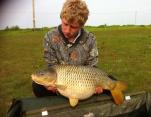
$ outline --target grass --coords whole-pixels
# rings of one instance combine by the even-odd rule
[[[142,28],[138,27],[140,28],[129,29],[111,30],[96,32],[95,33],[97,36],[98,34],[97,39],[99,40],[100,37],[100,41],[98,41],[100,56],[99,66],[103,67],[105,70],[109,72],[114,76],[127,82],[128,82],[129,86],[129,91],[130,91],[151,90],[151,86],[150,85],[151,81],[150,79],[151,73],[150,69],[151,63],[151,37],[150,39],[151,35],[150,33],[151,29]]]
[[[151,27],[107,27],[103,28],[95,27],[87,27],[87,30],[92,31],[96,35],[99,52],[99,60],[98,67],[103,69],[117,78],[117,79],[122,80],[128,83],[128,92],[142,91],[143,90],[147,91],[151,91],[151,78],[150,80],[151,73],[150,69],[151,65]],[[33,96],[31,86],[31,80],[30,76],[32,72],[36,70],[45,66],[45,63],[43,59],[43,40],[44,34],[49,30],[41,30],[33,32],[29,30],[20,30],[16,31],[0,31],[0,59],[1,63],[0,68],[0,83],[1,81],[0,90],[0,116],[4,116],[6,113],[12,99],[13,98],[20,98],[29,97]]]

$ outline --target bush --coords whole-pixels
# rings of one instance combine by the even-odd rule
[[[6,28],[3,30],[7,30],[5,31],[10,30],[20,30],[20,27],[16,25],[17,26],[8,27],[7,25]]]
[[[10,27],[10,30],[19,30],[20,29],[19,26],[15,25],[17,26],[14,26]]]

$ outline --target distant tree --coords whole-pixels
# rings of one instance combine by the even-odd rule
[[[42,27],[42,30],[49,30],[49,28],[47,27]]]
[[[97,27],[102,27],[103,28],[107,27],[107,24],[103,24],[105,25],[100,25]]]
[[[19,30],[21,28],[17,25],[15,26],[13,26],[8,29],[12,30]]]
[[[5,31],[9,30],[9,28],[7,25],[6,28],[3,30],[7,30]]]

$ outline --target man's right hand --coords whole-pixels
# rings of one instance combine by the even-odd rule
[[[57,91],[57,88],[55,87],[50,86],[46,86],[45,88],[50,91],[54,93],[58,92]]]

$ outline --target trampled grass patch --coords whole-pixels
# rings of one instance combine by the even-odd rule
[[[91,27],[87,27],[87,31],[88,30],[92,31],[96,36],[99,52],[99,60],[98,67],[103,69],[118,79],[127,82],[128,86],[128,92],[143,91],[141,90],[151,91],[151,78],[150,80],[151,74],[151,32],[151,27],[109,27],[101,28]],[[33,96],[31,86],[31,80],[30,76],[32,72],[45,66],[45,63],[43,57],[43,39],[44,35],[48,30],[35,31],[25,30],[21,30],[19,31],[0,31],[0,59],[1,63],[0,68],[0,83],[1,81],[0,90],[0,117],[5,115],[12,98],[28,97]]]

